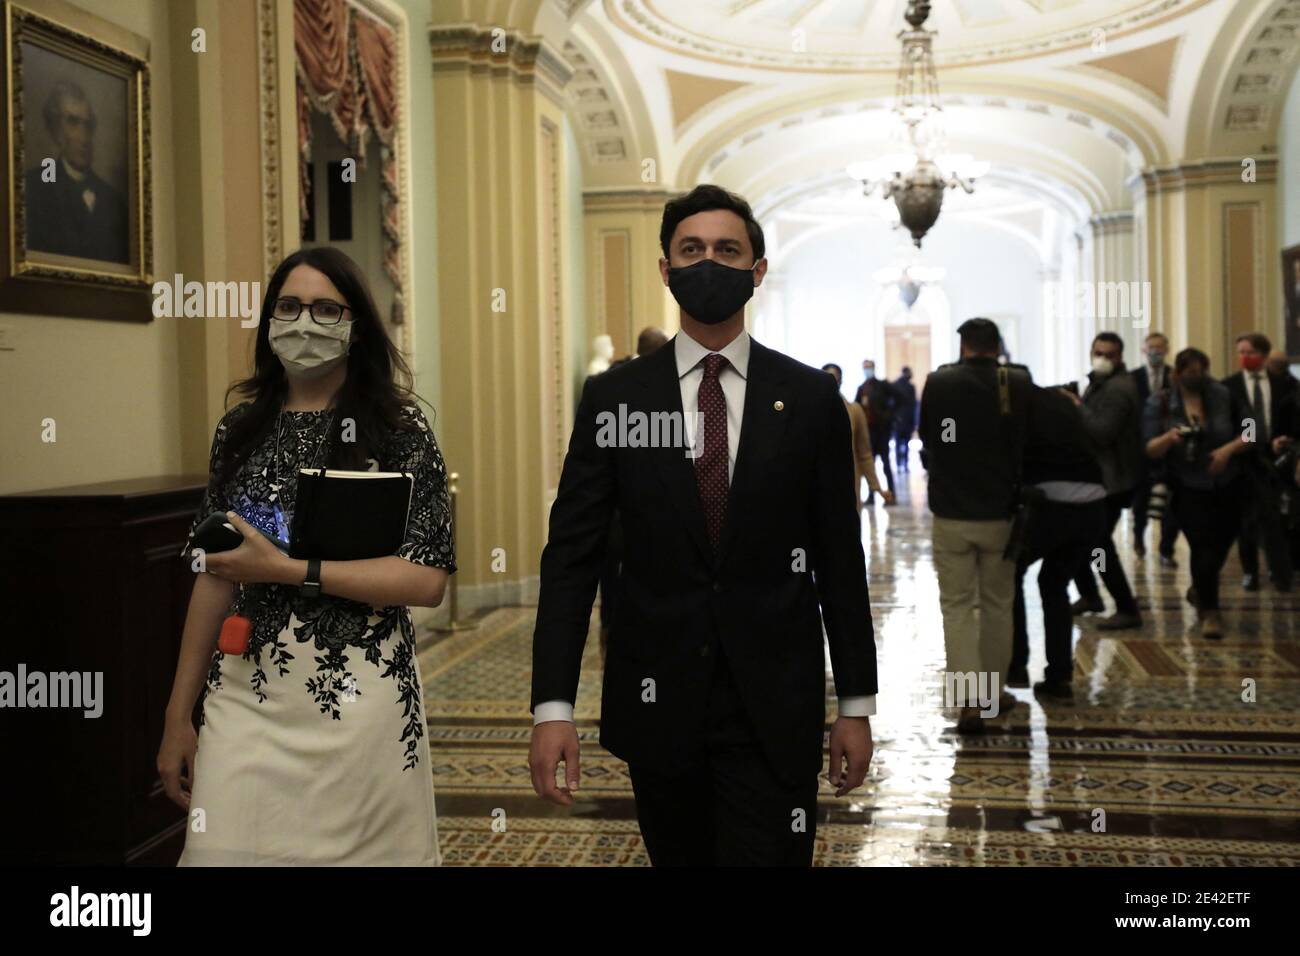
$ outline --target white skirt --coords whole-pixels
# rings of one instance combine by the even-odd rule
[[[335,680],[319,669],[323,653],[311,642],[299,643],[292,633],[299,620],[293,615],[277,641],[294,659],[273,664],[264,646],[257,661],[217,653],[204,708],[182,866],[315,865],[440,865],[431,769],[418,668],[409,627],[396,627],[380,646],[378,662],[366,660],[364,647],[346,646],[346,679]],[[395,652],[407,677],[406,688],[392,676]],[[322,697],[323,674],[330,686]]]

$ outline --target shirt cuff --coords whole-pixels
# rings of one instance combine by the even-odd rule
[[[876,694],[866,696],[842,697],[838,698],[838,715],[844,717],[868,717],[876,714]]]
[[[553,700],[538,704],[534,710],[534,725],[549,721],[559,721],[574,722],[574,704],[565,700]]]

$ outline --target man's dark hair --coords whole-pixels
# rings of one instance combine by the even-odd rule
[[[822,370],[828,372],[833,369],[835,372],[840,382],[843,382],[843,370],[838,364],[832,363],[828,363],[822,366]]]
[[[720,209],[732,211],[743,220],[753,250],[755,263],[765,255],[765,243],[762,228],[754,217],[750,206],[745,200],[723,188],[712,184],[700,184],[685,195],[671,200],[665,204],[660,233],[661,248],[665,258],[670,258],[669,249],[672,238],[681,221],[700,212]]]
[[[64,100],[86,103],[90,110],[90,122],[93,131],[96,120],[93,107],[81,86],[71,80],[58,80],[53,84],[42,108],[42,116],[48,132],[57,140],[59,124],[61,120]]]
[[[1148,343],[1153,339],[1158,338],[1164,341],[1167,346],[1169,339],[1163,332],[1155,331],[1150,333],[1146,336],[1144,341]]]
[[[1094,338],[1092,344],[1094,347],[1097,342],[1104,342],[1118,347],[1122,353],[1124,345],[1122,338],[1114,332],[1108,331],[1104,331],[1097,334]]]
[[[1270,339],[1262,333],[1256,332],[1241,334],[1236,338],[1234,344],[1246,341],[1251,345],[1252,349],[1266,355],[1273,350]]]
[[[912,369],[908,366],[904,366],[901,370],[900,375],[903,377],[910,377],[912,374]]]
[[[1001,338],[998,326],[991,320],[980,316],[966,320],[957,330],[960,337],[961,344],[971,351],[988,354],[995,354],[999,351],[1001,344]]]

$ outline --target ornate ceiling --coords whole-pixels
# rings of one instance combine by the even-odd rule
[[[892,72],[897,69],[898,39],[907,0],[606,0],[602,0],[608,20],[626,33],[662,49],[712,63],[762,69],[807,72]],[[935,0],[926,27],[938,33],[934,49],[939,67],[977,66],[1096,46],[1100,40],[1113,41],[1188,13],[1209,0]]]
[[[842,185],[846,163],[885,151],[906,0],[480,0],[501,11],[523,4],[541,11],[537,22],[574,70],[569,105],[583,153],[585,186],[592,192],[683,188],[708,179],[743,191],[769,213]],[[935,53],[951,149],[987,159],[1005,183],[1020,181],[1031,195],[1040,176],[1075,217],[1127,208],[1139,171],[1207,158],[1273,155],[1280,103],[1300,60],[1300,0],[934,0],[926,27],[936,32]]]

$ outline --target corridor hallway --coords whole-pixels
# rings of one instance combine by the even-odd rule
[[[1215,644],[1187,635],[1193,614],[1181,597],[1190,583],[1185,542],[1179,539],[1178,570],[1161,569],[1154,549],[1141,561],[1134,556],[1127,515],[1117,529],[1117,546],[1147,617],[1143,630],[1105,634],[1082,619],[1076,646],[1075,703],[1040,703],[1028,689],[1012,689],[1021,703],[978,736],[959,737],[941,711],[943,642],[923,471],[913,455],[911,476],[900,476],[900,504],[872,512],[862,521],[880,665],[879,714],[871,720],[876,750],[867,783],[847,798],[836,799],[823,777],[818,809],[815,865],[1138,866],[1294,865],[1300,862],[1300,662],[1295,596],[1242,592],[1235,550],[1223,574],[1226,639]],[[574,808],[551,806],[533,794],[527,762],[533,607],[495,609],[473,630],[446,636],[423,633],[421,655],[441,842],[446,865],[647,866],[626,766],[598,745],[600,679],[597,618],[593,615],[575,710],[582,750],[580,787]],[[1032,678],[1041,678],[1044,660],[1034,566],[1026,577]],[[1244,679],[1255,680],[1257,703],[1242,702]],[[828,676],[828,715],[833,715],[834,692]]]

